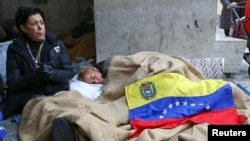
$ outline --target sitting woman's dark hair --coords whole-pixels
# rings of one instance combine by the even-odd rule
[[[34,14],[38,13],[42,16],[43,20],[45,20],[44,17],[44,12],[40,9],[39,8],[27,7],[23,6],[25,7],[19,7],[15,14],[15,23],[17,28],[21,31],[22,31],[20,27],[20,25],[25,25],[29,16]]]

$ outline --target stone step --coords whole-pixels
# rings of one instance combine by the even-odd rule
[[[224,73],[239,73],[242,62],[242,59],[246,49],[247,49],[247,40],[238,38],[228,37],[217,33],[216,36],[216,38],[213,57],[223,57],[224,59]]]

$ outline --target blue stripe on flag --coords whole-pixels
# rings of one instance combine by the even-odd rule
[[[156,120],[168,118],[182,118],[191,116],[199,113],[205,111],[211,111],[234,107],[232,92],[231,86],[228,84],[219,89],[213,93],[205,96],[185,97],[165,97],[140,107],[134,109],[130,109],[130,121],[136,119],[148,120],[148,121],[152,120]]]

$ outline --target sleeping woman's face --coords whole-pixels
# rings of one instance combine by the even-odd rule
[[[86,73],[83,77],[83,81],[90,84],[103,84],[104,79],[102,78],[102,74],[98,71],[92,71],[88,73]]]

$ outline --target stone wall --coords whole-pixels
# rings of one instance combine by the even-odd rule
[[[211,57],[214,49],[215,41],[217,10],[217,0],[210,0],[208,1],[198,0],[125,0],[95,0],[94,3],[95,16],[97,61],[105,60],[108,57],[115,55],[127,55],[141,51],[156,51],[168,54],[181,56],[189,58],[206,57]]]

